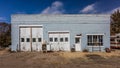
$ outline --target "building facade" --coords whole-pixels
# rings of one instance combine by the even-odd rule
[[[72,49],[70,48],[75,48],[75,51],[82,51],[86,49],[90,51],[90,52],[95,51],[105,51],[105,48],[110,48],[110,16],[108,15],[97,15],[93,14],[89,15],[83,14],[74,14],[68,15],[70,14],[55,15],[29,14],[16,14],[11,16],[12,32],[11,31],[12,37],[12,43],[11,50],[14,51],[19,51],[17,50],[24,51],[42,51],[42,46],[43,42],[46,42],[47,46],[46,47],[49,52],[49,50],[56,51],[69,51]]]

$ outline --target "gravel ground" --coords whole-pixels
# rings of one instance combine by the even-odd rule
[[[110,53],[100,52],[87,53],[79,52],[55,52],[49,53],[33,52],[24,52],[10,53],[10,52],[6,50],[2,50],[1,52],[0,50],[0,68],[120,68],[120,50],[116,50]]]

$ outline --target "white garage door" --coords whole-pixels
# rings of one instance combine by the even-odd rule
[[[20,50],[23,51],[41,51],[42,49],[41,50],[42,46],[43,32],[43,31],[41,27],[20,27]]]
[[[32,28],[32,50],[35,51],[42,51],[42,41],[43,37],[42,28]]]
[[[70,51],[70,37],[69,32],[49,32],[49,41],[51,49],[50,47],[50,49],[54,51]]]
[[[30,33],[30,28],[20,28],[20,47],[21,51],[31,51],[31,49],[30,46],[31,48],[30,41],[30,36],[31,38]]]

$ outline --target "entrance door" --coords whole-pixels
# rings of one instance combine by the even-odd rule
[[[75,50],[77,51],[81,51],[81,36],[76,36],[75,39]]]

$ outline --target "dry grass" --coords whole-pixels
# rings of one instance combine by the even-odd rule
[[[90,52],[86,53],[80,52],[59,52],[49,53],[33,52],[25,52],[11,53],[6,50],[4,51],[0,51],[0,68],[72,68],[70,67],[75,68],[94,68],[92,67],[97,68],[119,68],[120,62],[120,51],[118,50],[115,51],[110,53],[101,52],[97,53],[99,52],[88,53]]]
[[[4,48],[6,49],[1,49],[0,51],[0,55],[6,54],[9,53],[9,48]]]
[[[67,59],[80,58],[82,58],[87,59],[86,55],[97,54],[95,55],[100,55],[101,57],[108,58],[114,56],[120,56],[120,50],[116,50],[114,51],[110,52],[112,53],[100,52],[62,52],[58,53],[61,54],[59,55]]]

